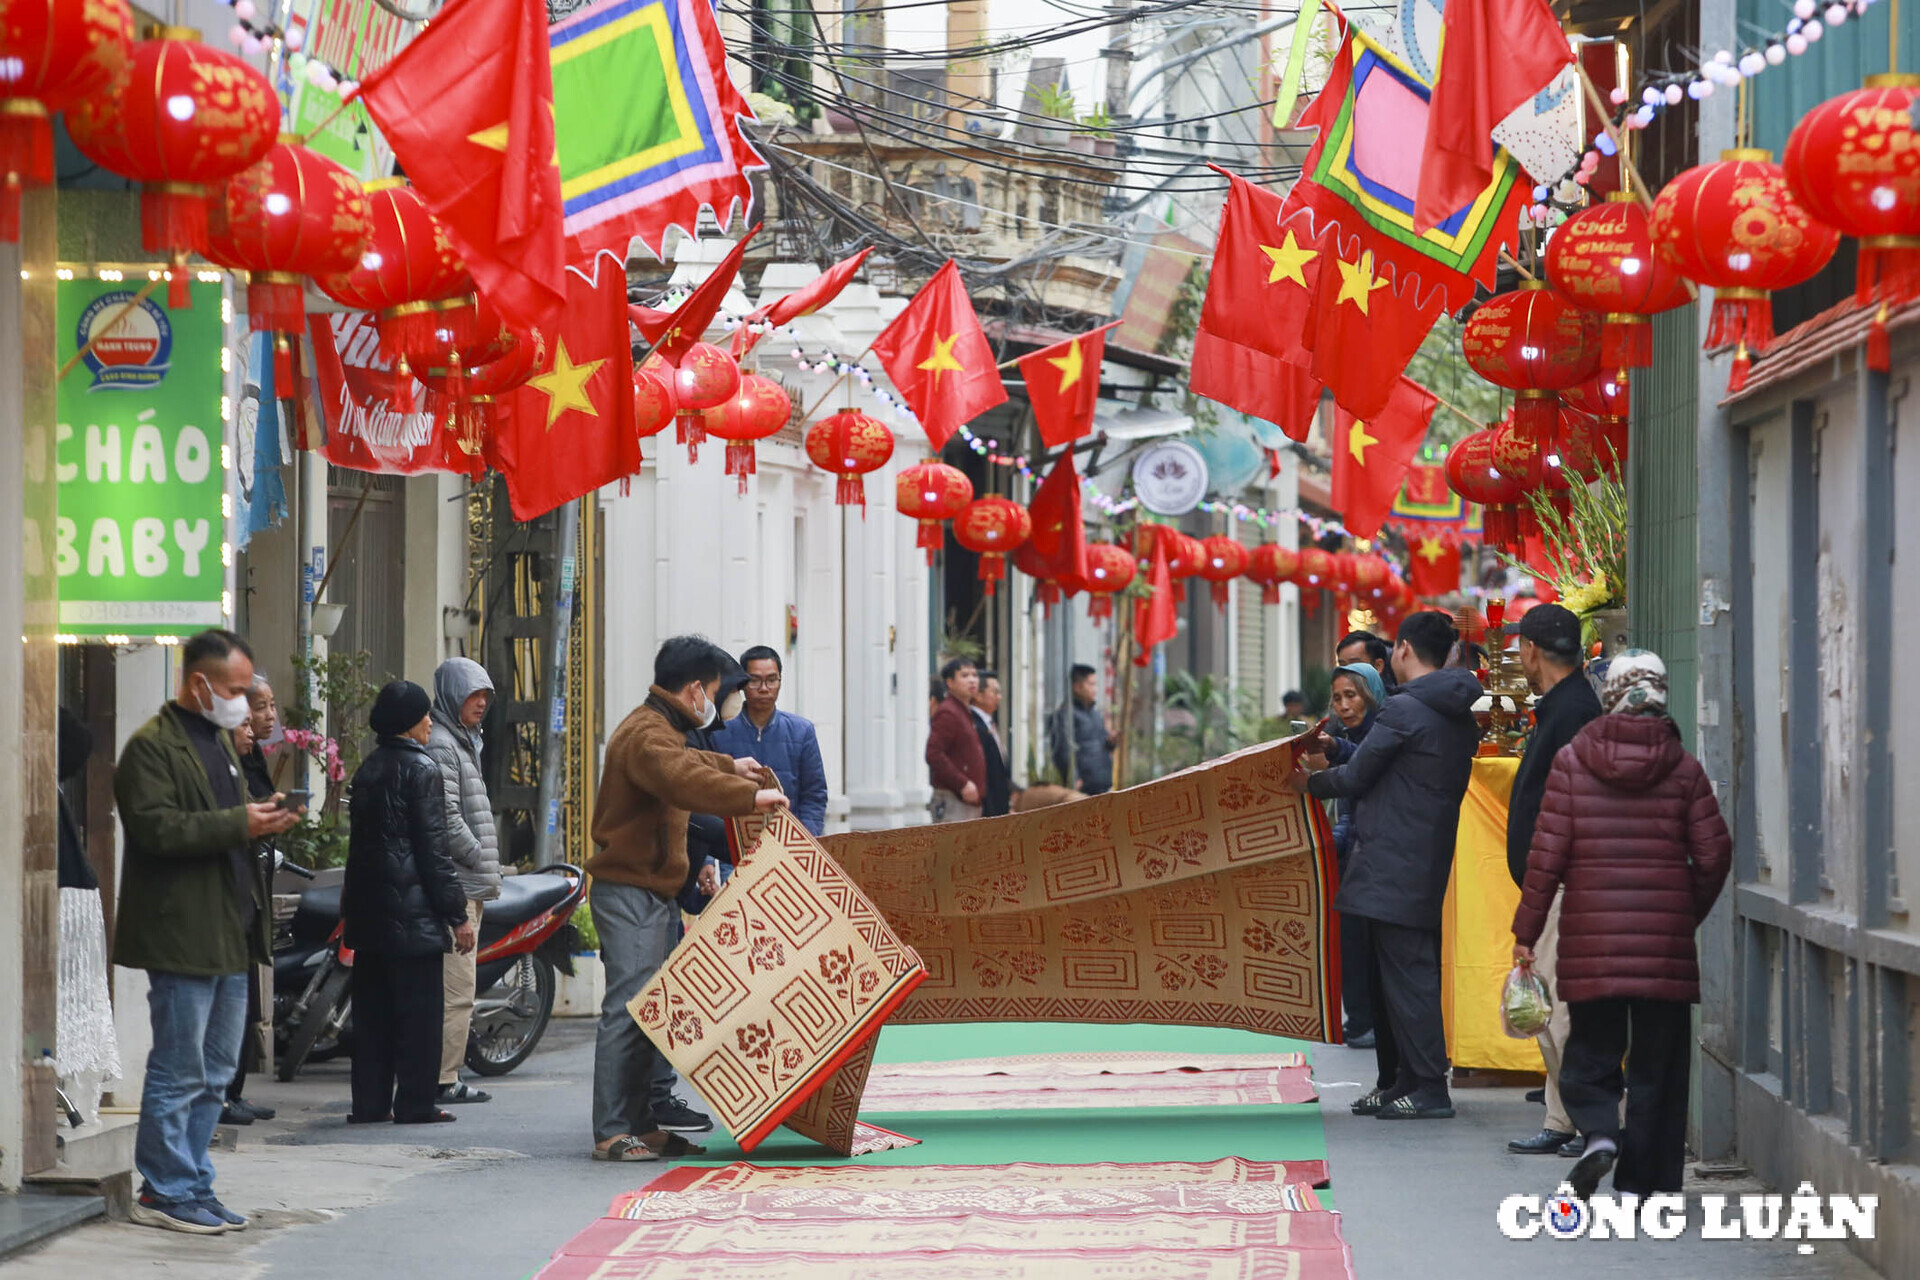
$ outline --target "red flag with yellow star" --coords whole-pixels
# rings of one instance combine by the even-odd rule
[[[870,346],[898,391],[919,420],[935,450],[939,450],[963,423],[1008,400],[990,345],[974,311],[955,263],[950,258]]]
[[[1312,333],[1307,324],[1313,292],[1328,254],[1305,218],[1291,217],[1281,197],[1229,172],[1230,187],[1221,215],[1220,232],[1198,327],[1218,338],[1305,366]]]
[[[687,351],[699,342],[717,314],[739,270],[745,248],[762,227],[757,224],[736,243],[725,257],[688,295],[677,308],[669,312],[635,304],[628,307],[629,320],[665,362],[677,368]]]
[[[504,399],[490,459],[506,478],[513,518],[524,522],[639,469],[641,458],[634,411],[624,263],[617,255],[603,251],[589,265],[590,275],[569,267],[565,315],[542,368]]]
[[[1148,575],[1149,595],[1135,598],[1133,620],[1136,649],[1134,665],[1145,667],[1150,663],[1152,648],[1178,635],[1174,588],[1167,557],[1168,538],[1154,537]]]
[[[1430,391],[1401,376],[1390,386],[1390,396],[1382,411],[1370,419],[1360,418],[1341,409],[1336,412],[1330,500],[1350,532],[1359,538],[1375,537],[1404,481],[1438,403]]]
[[[375,121],[411,182],[443,224],[478,286],[512,328],[550,328],[567,299],[564,218],[556,142],[545,0],[452,0],[403,50],[363,80],[357,97]]]
[[[1088,333],[1035,351],[1017,360],[1042,441],[1050,448],[1060,448],[1092,431],[1106,332],[1121,323],[1116,321]]]
[[[1449,545],[1439,537],[1420,537],[1409,541],[1410,563],[1408,582],[1416,597],[1433,597],[1447,594],[1460,589],[1461,552],[1458,543]]]
[[[1079,477],[1076,472],[1072,449],[1064,451],[1033,497],[1029,507],[1032,524],[1030,542],[1034,556],[1049,578],[1071,596],[1084,589],[1089,573]]]
[[[1312,371],[1325,385],[1339,407],[1355,417],[1372,418],[1382,414],[1397,391],[1398,380],[1441,312],[1444,298],[1440,290],[1430,290],[1421,306],[1412,289],[1395,289],[1386,275],[1377,268],[1374,252],[1363,235],[1331,254],[1315,288],[1309,323]]]

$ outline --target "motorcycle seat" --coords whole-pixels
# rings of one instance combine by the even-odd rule
[[[503,877],[499,898],[483,903],[482,922],[483,933],[491,936],[496,928],[504,930],[513,928],[545,912],[568,897],[573,891],[573,882],[564,874],[535,874]]]

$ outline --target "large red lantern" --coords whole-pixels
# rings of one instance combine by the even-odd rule
[[[1089,619],[1096,621],[1109,619],[1113,616],[1112,597],[1130,586],[1136,572],[1135,560],[1127,548],[1111,543],[1090,543],[1087,548],[1088,575],[1085,586],[1089,594]]]
[[[1236,540],[1226,535],[1215,535],[1201,540],[1201,556],[1199,574],[1211,583],[1211,597],[1217,607],[1224,610],[1229,600],[1229,582],[1246,571],[1249,563],[1249,550]]]
[[[1522,484],[1505,474],[1495,461],[1496,428],[1488,428],[1470,434],[1457,441],[1449,452],[1446,463],[1449,486],[1464,498],[1483,506],[1483,534],[1488,544],[1498,547],[1517,545],[1521,539],[1519,505],[1525,500]]]
[[[247,296],[250,326],[254,331],[273,333],[277,377],[291,377],[290,347],[305,329],[305,281],[308,276],[325,277],[352,271],[361,260],[370,232],[368,205],[359,182],[341,166],[300,144],[293,135],[284,135],[259,162],[228,179],[211,202],[207,257],[223,267],[249,273]]]
[[[1332,589],[1335,572],[1334,554],[1316,546],[1301,548],[1298,554],[1298,565],[1293,579],[1297,585],[1309,590]]]
[[[900,513],[918,521],[917,546],[925,550],[928,565],[932,565],[935,552],[944,545],[943,521],[956,518],[973,498],[973,486],[969,477],[959,469],[937,461],[930,461],[902,471],[896,476],[896,506]]]
[[[1275,544],[1264,544],[1250,549],[1246,574],[1250,580],[1262,587],[1262,604],[1279,604],[1281,599],[1279,589],[1282,584],[1292,579],[1298,571],[1300,563],[1299,555],[1295,550]]]
[[[1606,200],[1575,213],[1554,232],[1544,251],[1544,268],[1555,289],[1585,311],[1601,313],[1601,368],[1611,370],[1652,365],[1651,316],[1685,304],[1690,296],[1685,279],[1655,253],[1646,209],[1632,193],[1615,191]]]
[[[1861,89],[1829,100],[1813,108],[1793,130],[1783,155],[1783,167],[1792,195],[1814,218],[1860,240],[1856,276],[1856,298],[1862,305],[1878,301],[1868,343],[1868,366],[1883,373],[1890,368],[1890,349],[1885,324],[1888,308],[1920,295],[1920,131],[1915,130],[1914,113],[1920,94],[1920,74],[1870,75]]]
[[[130,58],[133,31],[131,10],[123,0],[10,0],[0,7],[0,165],[5,167],[5,184],[0,193],[0,241],[18,242],[21,193],[25,187],[47,187],[54,182],[54,146],[49,115],[91,98],[113,96],[126,73]]]
[[[698,341],[688,349],[677,366],[670,366],[657,352],[650,355],[642,366],[670,379],[677,408],[676,442],[687,446],[689,462],[697,462],[698,447],[707,438],[705,410],[718,407],[738,393],[742,375],[737,363],[728,352],[713,344]]]
[[[474,284],[441,224],[416,191],[401,178],[371,180],[364,186],[369,232],[359,260],[345,271],[315,277],[316,286],[327,296],[344,305],[373,314],[384,354],[405,364],[406,352],[431,350],[437,325],[435,303],[472,296]]]
[[[180,310],[190,305],[185,255],[208,252],[209,189],[257,163],[276,142],[280,115],[278,99],[266,75],[239,58],[200,44],[197,30],[158,26],[149,28],[131,53],[130,72],[116,94],[77,101],[66,112],[67,129],[79,150],[98,165],[141,182],[143,246],[147,252],[168,253],[173,267],[168,306]]]
[[[1666,185],[1656,198],[1649,225],[1661,257],[1684,275],[1715,290],[1705,349],[1737,347],[1730,391],[1744,385],[1753,351],[1763,351],[1774,336],[1769,293],[1806,281],[1825,266],[1838,246],[1839,232],[1817,220],[1793,196],[1783,171],[1766,150],[1740,148],[1723,151],[1720,161],[1685,170]]]
[[[644,366],[636,369],[633,377],[636,431],[637,438],[646,439],[664,430],[674,419],[677,409],[670,381],[659,371]]]
[[[748,489],[748,477],[758,471],[754,442],[776,434],[791,421],[793,406],[787,392],[775,381],[755,373],[742,375],[737,393],[719,406],[705,411],[705,432],[728,441],[724,473],[738,476],[738,493],[745,495]]]
[[[1466,324],[1462,337],[1462,350],[1470,366],[1489,381],[1516,392],[1515,417],[1522,431],[1541,443],[1550,438],[1557,410],[1558,392],[1591,378],[1599,369],[1600,353],[1597,319],[1550,291],[1543,280],[1527,280],[1514,292],[1496,295],[1480,306]]]
[[[1572,415],[1562,412],[1560,441],[1563,453],[1571,452],[1578,456],[1581,445],[1590,446],[1594,461],[1591,465],[1567,462],[1573,470],[1590,480],[1601,474],[1617,477],[1627,457],[1631,397],[1629,381],[1625,375],[1604,371],[1593,380],[1563,394],[1564,408],[1574,411]]]
[[[1385,600],[1393,576],[1392,567],[1378,554],[1355,556],[1354,579],[1354,594],[1369,605]]]
[[[521,386],[546,363],[546,339],[538,329],[515,331],[498,321],[490,307],[485,309],[489,320],[495,327],[491,336],[458,347],[449,366],[422,368],[416,374],[426,386],[448,402],[447,425],[464,451],[477,457],[482,453],[483,439],[495,423],[494,405],[497,397]]]
[[[996,582],[1005,577],[1005,557],[1026,541],[1031,531],[1031,518],[1026,509],[1009,498],[994,495],[971,502],[954,520],[954,534],[960,544],[980,556],[979,577],[985,584],[985,594],[994,595]]]
[[[806,453],[815,465],[837,476],[836,504],[866,506],[863,475],[885,465],[894,453],[895,441],[892,432],[880,420],[848,408],[821,420],[810,429],[805,440]]]

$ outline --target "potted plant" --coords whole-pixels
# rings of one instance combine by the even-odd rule
[[[1075,136],[1091,139],[1093,154],[1109,159],[1117,153],[1117,142],[1112,118],[1103,103],[1090,112],[1079,117],[1079,128]]]
[[[605,992],[605,970],[599,954],[599,942],[589,902],[582,903],[570,919],[581,940],[573,956],[573,973],[557,975],[554,1014],[560,1017],[598,1017]]]
[[[1530,493],[1527,498],[1541,528],[1547,563],[1547,578],[1560,597],[1560,603],[1581,618],[1583,639],[1589,647],[1597,642],[1608,657],[1628,645],[1628,618],[1626,600],[1627,497],[1623,482],[1606,476],[1587,484],[1575,483],[1569,489],[1564,513],[1542,490]],[[1499,558],[1509,567],[1538,577],[1537,568],[1502,551]]]
[[[1045,120],[1058,121],[1059,125],[1035,125],[1042,141],[1056,146],[1063,141],[1073,143],[1068,128],[1076,123],[1075,99],[1070,89],[1063,84],[1051,83],[1029,88],[1036,113]]]

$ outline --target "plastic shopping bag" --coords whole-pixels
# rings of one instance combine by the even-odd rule
[[[1516,965],[1508,974],[1503,987],[1501,999],[1502,1021],[1507,1035],[1516,1039],[1532,1039],[1546,1029],[1552,1013],[1552,1001],[1545,983],[1528,967]]]

